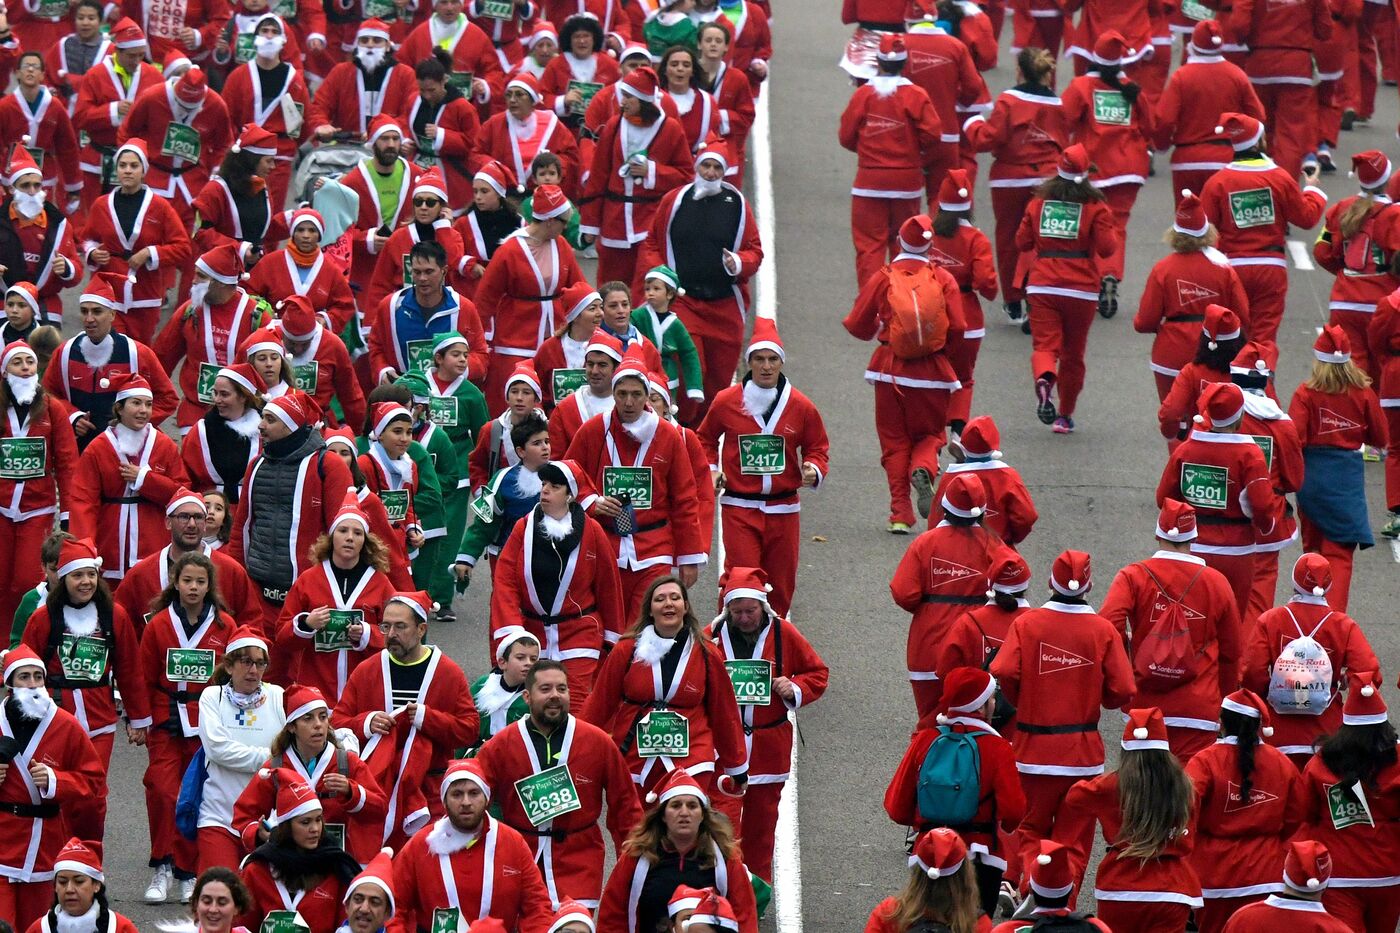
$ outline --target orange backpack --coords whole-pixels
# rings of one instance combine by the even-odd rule
[[[949,321],[944,293],[931,264],[924,264],[912,272],[905,272],[891,266],[886,269],[889,284],[887,299],[891,312],[887,327],[889,345],[896,356],[902,359],[920,359],[942,350],[946,344]]]

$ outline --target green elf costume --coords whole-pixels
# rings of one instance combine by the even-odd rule
[[[410,441],[407,453],[416,465],[419,483],[418,490],[413,499],[413,508],[424,535],[424,544],[411,560],[414,585],[428,592],[431,568],[447,560],[445,544],[447,537],[446,518],[441,479],[435,461],[434,452],[439,456],[446,454],[455,466],[455,452],[444,433],[432,452],[416,440]],[[445,622],[456,621],[450,610],[450,586],[449,599],[445,601],[433,595],[442,607],[436,620]],[[357,453],[367,453],[370,442],[363,434],[356,438]]]
[[[665,308],[657,308],[648,300],[632,310],[631,323],[658,348],[670,390],[674,395],[684,381],[686,397],[700,402],[704,399],[701,362],[696,346],[684,323],[670,308],[675,297],[684,294],[676,273],[665,264],[653,268],[645,275],[645,281],[658,280],[669,289]]]
[[[495,656],[495,665],[490,672],[475,679],[470,686],[473,701],[480,715],[480,741],[468,751],[465,757],[475,757],[477,751],[488,739],[526,716],[530,712],[523,698],[524,682],[513,685],[505,683],[503,670],[508,650],[520,641],[528,641],[541,648],[535,635],[520,626],[510,626],[504,629]]]

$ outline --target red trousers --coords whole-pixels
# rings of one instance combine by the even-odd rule
[[[1400,920],[1400,886],[1349,888],[1329,887],[1323,896],[1323,904],[1329,913],[1358,933],[1394,933]]]
[[[774,844],[779,802],[786,782],[760,784],[748,783],[743,797],[737,798],[720,793],[713,796],[715,807],[729,818],[741,843],[745,864],[750,871],[771,883]]]
[[[970,417],[975,381],[975,367],[982,343],[982,336],[968,337],[962,334],[950,334],[946,351],[962,387],[952,394],[948,415],[948,421],[968,421]],[[985,332],[985,319],[979,299],[974,293],[963,293],[963,311],[967,324],[968,332]]]
[[[1153,376],[1159,399],[1159,403],[1165,401],[1174,382],[1174,377],[1153,371]]]
[[[1198,933],[1222,933],[1231,917],[1238,911],[1249,904],[1263,900],[1265,895],[1225,898],[1204,898],[1204,906],[1195,910],[1195,917]]]
[[[1073,415],[1078,397],[1084,385],[1086,372],[1085,357],[1088,335],[1096,315],[1096,302],[1091,300],[1046,294],[1031,294],[1029,298],[1029,315],[1032,339],[1031,367],[1033,380],[1048,374],[1057,386],[1058,412],[1067,418]]]
[[[880,461],[886,475],[890,496],[890,522],[901,522],[912,526],[916,521],[910,493],[910,477],[913,470],[921,467],[928,470],[931,478],[938,476],[938,455],[944,443],[944,433],[951,392],[944,389],[913,388],[880,382],[875,384],[875,426],[881,448]]]
[[[1179,170],[1172,167],[1172,187],[1169,193],[1171,200],[1171,206],[1174,211],[1182,190],[1190,190],[1198,195],[1208,180],[1215,174],[1218,169],[1199,169]]]
[[[1327,593],[1327,602],[1334,610],[1345,612],[1348,606],[1350,582],[1352,575],[1355,545],[1327,540],[1320,529],[1309,520],[1304,513],[1299,514],[1304,551],[1320,553],[1329,560],[1333,582]]]
[[[700,357],[705,400],[688,416],[698,423],[717,393],[731,384],[737,371],[742,351],[745,316],[740,310],[738,300],[732,297],[713,301],[702,301],[686,295],[676,297],[673,308],[690,334]]]
[[[620,281],[629,285],[635,297],[641,292],[641,277],[637,265],[640,247],[636,245],[626,248],[612,247],[604,244],[600,238],[596,245],[598,256],[596,281],[600,286],[610,281]]]
[[[1249,326],[1245,336],[1249,339],[1264,344],[1269,352],[1277,354],[1276,337],[1283,318],[1288,285],[1287,268],[1282,265],[1236,265],[1232,263],[1249,301]]]
[[[1249,632],[1259,614],[1275,605],[1279,567],[1279,551],[1260,551],[1254,555],[1253,578],[1249,599],[1245,613],[1242,617],[1242,632]]]
[[[75,801],[66,809],[66,816],[71,834],[83,840],[101,843],[104,838],[109,793],[106,777],[109,770],[114,740],[113,732],[89,737],[103,767],[103,780],[100,787],[95,787],[92,796]]]
[[[1381,66],[1380,71],[1387,75],[1393,75],[1396,44],[1396,20],[1394,11],[1389,3],[1380,4],[1368,2],[1363,4],[1361,24],[1358,33],[1358,45],[1357,92],[1352,105],[1358,117],[1369,120],[1373,114],[1378,81],[1377,57],[1379,52]]]
[[[1114,252],[1100,262],[1100,275],[1111,275],[1121,282],[1124,276],[1125,259],[1124,254],[1129,218],[1137,196],[1142,186],[1134,182],[1114,185],[1100,189],[1105,196],[1107,205],[1111,208],[1118,231]]]
[[[1024,298],[1026,292],[1015,283],[1016,267],[1020,252],[1015,243],[1016,232],[1036,189],[1036,185],[1013,187],[994,187],[990,189],[993,212],[995,220],[994,247],[999,281],[1003,302],[1019,301]]]
[[[1110,901],[1098,900],[1096,906],[1098,919],[1113,930],[1133,931],[1133,933],[1181,933],[1186,927],[1191,908],[1178,903],[1140,901]]]
[[[878,198],[853,195],[851,201],[851,228],[855,257],[855,266],[858,289],[901,251],[898,246],[898,231],[903,222],[920,212],[921,202],[919,198]]]
[[[1021,862],[1023,866],[1035,865],[1039,852],[1039,841],[1052,836],[1056,817],[1071,787],[1083,778],[1074,776],[1032,774],[1021,772],[1019,776],[1027,802],[1027,810],[1018,830]],[[1080,842],[1081,851],[1091,852],[1095,825],[1089,823]],[[1022,891],[1028,890],[1029,878],[1023,880]],[[1077,887],[1082,881],[1082,875],[1075,879]],[[1133,930],[1135,927],[1123,926],[1122,930]]]
[[[21,521],[0,520],[0,567],[11,568],[4,582],[0,580],[0,623],[12,621],[22,597],[43,579],[43,571],[39,556],[40,548],[44,539],[53,528],[54,515],[44,515]]]
[[[1204,560],[1206,564],[1224,575],[1229,583],[1236,600],[1239,611],[1242,615],[1247,611],[1253,579],[1255,560],[1255,554],[1227,555],[1201,552],[1196,554]]]
[[[935,728],[937,724],[936,717],[941,703],[942,685],[941,680],[934,679],[930,680],[910,680],[911,688],[914,698],[917,716],[915,729]]]
[[[1336,146],[1339,136],[1343,109],[1349,105],[1347,84],[1348,74],[1354,75],[1357,67],[1357,24],[1348,25],[1334,19],[1331,39],[1316,45],[1314,51],[1315,66],[1320,79],[1316,89],[1317,109],[1315,142]]]
[[[639,616],[642,600],[647,588],[654,579],[673,573],[676,569],[668,564],[662,564],[635,571],[624,568],[619,569],[624,607],[629,624]]]
[[[1383,408],[1386,418],[1389,436],[1388,456],[1385,463],[1385,493],[1387,508],[1391,511],[1400,511],[1400,406]]]
[[[1255,84],[1253,86],[1264,108],[1269,151],[1273,159],[1293,177],[1299,174],[1303,156],[1314,149],[1317,138],[1318,104],[1317,93],[1310,83],[1296,84]]]
[[[127,335],[147,345],[151,345],[159,321],[160,307],[134,309],[118,313],[113,322],[113,328],[116,332]]]
[[[725,572],[734,567],[760,567],[765,571],[772,589],[768,600],[777,616],[786,617],[791,606],[795,587],[801,536],[799,512],[767,513],[759,509],[726,505],[721,510],[721,534],[725,550]]]
[[[199,874],[203,874],[209,868],[219,866],[226,867],[237,871],[246,853],[240,839],[229,828],[204,826],[198,829],[198,848]]]
[[[193,877],[198,865],[198,851],[194,842],[186,839],[176,831],[174,818],[179,789],[185,771],[200,746],[198,737],[175,736],[164,728],[150,728],[147,733],[148,766],[143,778],[150,840],[150,867],[172,862],[177,870]]]
[[[9,920],[15,930],[26,930],[43,916],[54,903],[54,885],[52,881],[20,882],[0,877],[0,919]]]
[[[1064,16],[1058,12],[1045,16],[1034,16],[1019,7],[1013,9],[1013,27],[1012,50],[1014,54],[1025,48],[1039,47],[1047,50],[1054,59],[1059,57],[1064,27]]]

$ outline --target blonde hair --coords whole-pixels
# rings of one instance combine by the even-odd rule
[[[638,619],[623,636],[635,638],[653,621],[650,614],[651,599],[656,590],[665,584],[673,583],[680,587],[685,602],[685,614],[682,626],[689,632],[692,639],[702,648],[709,648],[704,631],[698,619],[694,614],[688,590],[677,576],[669,574],[654,580],[647,588],[642,599]]]
[[[903,930],[912,928],[917,922],[926,918],[945,924],[956,933],[974,933],[980,916],[980,901],[971,859],[966,857],[959,871],[952,875],[935,879],[916,867],[911,870],[909,879],[903,891],[898,895],[892,912],[886,919],[894,928]]]
[[[388,575],[389,570],[388,549],[377,535],[366,531],[360,559],[361,563],[369,565],[382,574]],[[332,545],[330,535],[323,532],[308,550],[309,560],[314,564],[319,564],[331,557]]]
[[[1218,242],[1218,231],[1214,224],[1208,224],[1206,233],[1201,236],[1196,236],[1182,232],[1174,228],[1167,228],[1162,241],[1169,245],[1173,252],[1180,254],[1187,254],[1199,252],[1209,247],[1214,247]]]
[[[1376,195],[1383,193],[1383,189],[1364,189],[1352,200],[1342,212],[1338,220],[1338,229],[1343,239],[1349,239],[1357,234],[1374,209],[1380,206],[1375,200]]]
[[[728,818],[707,806],[703,806],[703,813],[693,851],[694,859],[701,868],[713,868],[715,864],[715,848],[718,847],[721,857],[726,860],[733,858],[737,850],[733,828]],[[667,834],[664,818],[665,803],[652,808],[623,842],[622,850],[627,854],[655,865],[659,861]]]
[[[1115,842],[1121,858],[1156,859],[1173,841],[1188,830],[1191,813],[1195,805],[1195,788],[1174,755],[1166,749],[1141,749],[1123,751],[1118,770],[1118,791],[1122,825]]]
[[[1306,383],[1309,388],[1322,393],[1336,395],[1344,394],[1354,388],[1365,388],[1371,385],[1372,381],[1370,377],[1350,360],[1339,363],[1326,362],[1319,360],[1314,360],[1311,373]]]

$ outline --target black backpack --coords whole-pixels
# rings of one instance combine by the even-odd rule
[[[1037,918],[1031,926],[1022,929],[1028,929],[1037,933],[1041,931],[1054,931],[1054,933],[1099,933],[1099,928],[1090,923],[1087,918],[1093,914],[1070,913],[1062,916],[1043,915]]]
[[[926,919],[921,919],[912,926],[908,928],[907,933],[953,933],[952,928],[946,924]]]

